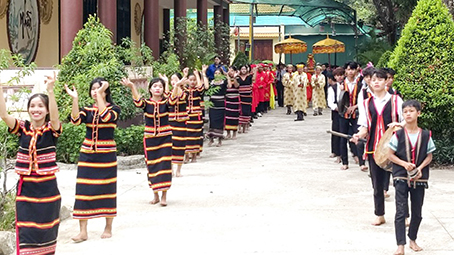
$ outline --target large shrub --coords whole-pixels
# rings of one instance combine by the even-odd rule
[[[388,67],[386,66],[392,53],[392,51],[390,50],[388,50],[384,52],[381,56],[378,62],[379,63],[376,63],[375,67],[380,68]]]
[[[143,138],[144,132],[144,125],[136,126],[132,125],[132,126],[123,129],[119,128],[115,129],[115,139],[117,146],[118,155],[126,156],[127,155],[136,155],[144,153]]]
[[[56,88],[57,101],[59,108],[61,119],[65,119],[70,115],[72,100],[64,91],[63,84],[73,85],[77,88],[79,96],[79,104],[82,106],[90,105],[94,102],[89,95],[89,84],[95,77],[103,77],[109,82],[113,100],[116,104],[120,106],[122,111],[120,119],[129,119],[135,116],[136,110],[131,99],[131,95],[130,90],[121,85],[119,81],[127,75],[123,64],[111,40],[112,34],[109,30],[100,23],[99,18],[95,16],[91,16],[88,20],[83,29],[78,32],[73,42],[73,47],[69,53],[62,59],[62,64],[58,67],[60,71]]]
[[[454,83],[452,82],[454,61],[454,22],[446,7],[441,0],[420,0],[414,10],[411,17],[402,32],[402,36],[390,59],[388,66],[396,70],[395,87],[400,90],[405,99],[418,99],[423,105],[423,111],[419,120],[422,127],[433,131],[433,137],[436,141],[439,151],[444,151],[439,147],[445,144],[452,144],[454,140]],[[437,157],[438,163],[454,163],[453,159]],[[448,154],[453,155],[453,150]]]

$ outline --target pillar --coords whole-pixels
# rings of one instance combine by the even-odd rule
[[[229,5],[227,4],[226,8],[223,9],[223,22],[228,25],[230,26],[230,22],[229,9]]]
[[[117,0],[100,0],[102,1],[98,1],[98,15],[100,19],[100,22],[108,29],[112,32],[112,40],[115,44],[120,42],[117,42]]]
[[[215,45],[218,46],[220,45],[221,41],[221,33],[219,27],[220,24],[222,20],[223,10],[222,11],[222,6],[215,6],[213,7],[214,17],[214,29],[215,27],[214,33],[214,37]],[[222,52],[219,51],[219,49],[217,49],[217,53],[218,55],[222,55]]]
[[[208,9],[207,0],[197,0],[197,24],[200,25],[200,24],[206,27],[207,25],[207,15]]]
[[[144,0],[144,25],[145,23],[144,32],[144,38],[145,44],[152,50],[153,58],[158,59],[160,54],[159,41],[159,1],[157,0]]]
[[[162,43],[164,50],[167,50],[167,44],[168,44],[170,39],[169,35],[170,31],[170,9],[163,9],[163,45]]]
[[[177,39],[175,43],[176,53],[180,58],[180,63],[181,67],[186,65],[186,60],[182,58],[182,52],[184,51],[184,47],[186,38],[186,24],[185,26],[186,20],[182,18],[186,18],[187,6],[187,0],[174,0],[174,16],[175,18],[174,23],[175,27],[175,31],[177,31],[177,27],[181,28],[178,32],[176,38]]]
[[[61,0],[60,5],[60,59],[69,53],[72,48],[72,43],[78,31],[82,29],[83,23],[83,6],[82,1],[66,0]]]

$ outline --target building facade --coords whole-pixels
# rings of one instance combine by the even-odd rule
[[[206,25],[208,9],[212,9],[220,21],[228,23],[229,19],[229,5],[227,0],[12,0],[8,1],[0,1],[0,48],[10,50],[15,53],[21,53],[28,62],[33,61],[40,67],[51,67],[60,63],[61,59],[71,50],[73,39],[91,14],[96,14],[100,20],[113,34],[112,39],[114,43],[120,42],[122,38],[129,37],[138,44],[145,42],[153,51],[154,58],[158,58],[162,48],[163,41],[171,25],[170,10],[174,9],[175,17],[186,17],[186,9],[197,9],[197,21]]]

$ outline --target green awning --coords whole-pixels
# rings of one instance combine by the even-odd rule
[[[333,22],[340,23],[355,24],[356,20],[356,13],[354,9],[342,3],[332,0],[285,0],[287,1],[279,0],[232,0],[232,4],[256,4],[254,7],[254,14],[258,16],[295,16],[300,18],[309,26],[313,27],[323,22]],[[250,12],[240,12],[236,15],[250,15]]]

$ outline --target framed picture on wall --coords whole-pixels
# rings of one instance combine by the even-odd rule
[[[40,21],[38,0],[16,0],[14,1],[9,1],[9,4],[7,16],[7,21],[8,39],[11,52],[16,54],[18,53],[22,55],[26,63],[32,62],[35,58],[38,47],[40,28]]]

